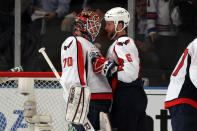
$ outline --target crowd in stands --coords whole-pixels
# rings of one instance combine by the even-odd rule
[[[196,0],[136,0],[135,23],[135,43],[139,50],[142,70],[142,75],[151,79],[154,79],[152,85],[160,85],[163,81],[165,86],[168,83],[170,74],[171,74],[178,59],[187,45],[186,43],[190,43],[197,35],[197,4]],[[42,56],[38,53],[38,49],[42,47],[46,47],[46,51],[54,64],[58,71],[61,71],[60,55],[61,45],[64,40],[73,33],[73,24],[75,20],[75,16],[83,9],[90,9],[95,11],[100,17],[102,19],[106,11],[111,8],[117,6],[127,8],[127,0],[80,0],[82,1],[74,0],[21,0],[21,44],[21,64],[25,71],[51,71],[49,67]],[[15,0],[2,0],[0,3],[0,71],[6,71],[14,66],[14,10]],[[102,54],[105,56],[110,43],[108,43],[107,36],[104,27],[104,20],[100,32],[100,33],[95,41],[95,45],[100,49]]]

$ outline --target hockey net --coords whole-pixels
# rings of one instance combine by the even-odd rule
[[[22,77],[33,78],[34,80],[34,84],[35,98],[37,105],[37,114],[42,115],[48,115],[52,117],[52,122],[51,124],[53,128],[53,131],[67,131],[68,125],[65,120],[65,110],[66,104],[63,98],[63,90],[60,84],[55,77],[52,72],[47,72],[43,73],[37,72],[0,72],[0,79],[4,81],[7,80],[7,81],[0,84],[0,131],[30,131],[30,124],[25,121],[23,116],[24,108],[24,103],[27,99],[27,96],[21,95],[18,89],[18,79]]]

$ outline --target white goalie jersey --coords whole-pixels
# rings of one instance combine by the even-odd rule
[[[139,77],[140,71],[140,63],[139,54],[136,46],[133,40],[130,38],[126,36],[124,36],[119,38],[110,46],[110,47],[108,51],[107,58],[110,60],[108,61],[114,62],[119,65],[117,73],[118,80],[119,80],[126,83],[130,83],[134,81]]]
[[[165,104],[165,108],[168,108],[175,105],[184,103],[192,106],[197,109],[197,39],[196,39],[192,42],[191,42],[185,50],[178,62],[173,72],[172,73],[170,80],[170,85],[169,83],[166,99]]]
[[[62,73],[61,80],[65,87],[69,89],[73,84],[84,85],[88,85],[86,86],[90,87],[91,93],[111,93],[111,88],[106,78],[105,77],[100,75],[93,72],[91,60],[90,55],[91,50],[95,48],[96,50],[96,47],[89,41],[82,37],[78,36],[77,37],[71,36],[66,39],[63,43],[61,49],[61,57]]]

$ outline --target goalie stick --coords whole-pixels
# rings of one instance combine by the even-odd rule
[[[14,72],[19,72],[23,71],[23,70],[22,66],[17,66],[15,67],[10,69],[7,71]],[[0,84],[4,83],[10,79],[7,77],[4,78],[0,78]]]
[[[62,84],[61,79],[57,71],[53,65],[51,61],[45,51],[45,48],[44,47],[39,49],[39,53],[41,53],[44,57],[51,69],[55,75],[57,79],[60,83],[64,90],[66,96],[69,96],[69,93],[66,87]],[[79,123],[79,124],[83,124],[84,127],[86,131],[95,131],[93,127],[89,121],[87,117],[86,117],[85,121],[83,123]]]

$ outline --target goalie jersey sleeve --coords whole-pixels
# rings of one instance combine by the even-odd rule
[[[178,62],[173,72],[172,73],[170,80],[170,85],[169,83],[166,99],[165,104],[165,108],[168,108],[175,105],[184,103],[192,106],[197,109],[197,39],[196,39],[192,42],[191,42],[185,50]]]
[[[129,83],[134,81],[139,77],[140,71],[140,63],[138,51],[134,42],[131,38],[127,37],[121,37],[113,43],[110,47],[108,51],[107,57],[111,62],[115,62],[118,66],[119,64],[117,74],[118,80],[123,81],[121,82]]]
[[[85,62],[84,55],[85,55],[83,51],[81,42],[76,42],[76,41],[75,37],[70,37],[66,39],[62,45],[61,50],[61,58],[62,72],[62,76],[61,78],[64,85],[68,88],[73,84],[84,85],[86,85],[86,78],[85,74],[86,74],[85,66]]]

